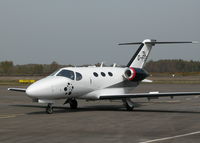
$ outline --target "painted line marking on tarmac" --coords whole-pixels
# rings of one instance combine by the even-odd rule
[[[8,115],[4,114],[6,115],[0,115],[0,119],[12,118],[16,118],[14,117],[25,115],[23,114],[8,114],[10,115],[6,114]]]
[[[177,138],[188,136],[198,134],[200,134],[200,131],[196,131],[198,132],[193,132],[185,134],[174,136],[168,137],[157,139],[147,141],[141,142],[138,143],[151,143],[155,142],[168,140],[172,139]]]

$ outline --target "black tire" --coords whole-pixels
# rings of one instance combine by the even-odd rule
[[[50,105],[48,105],[46,109],[46,113],[51,114],[53,113],[53,107]]]
[[[70,108],[73,109],[77,109],[78,106],[78,102],[74,99],[75,100],[71,100],[70,103]]]
[[[126,106],[127,111],[133,111],[134,107]]]
[[[130,104],[129,106],[127,102],[126,104],[126,110],[129,111],[133,111],[134,107],[133,105],[131,106]]]

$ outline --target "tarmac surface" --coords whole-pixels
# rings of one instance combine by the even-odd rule
[[[7,91],[8,86],[0,86],[0,143],[25,143],[29,142],[46,143],[54,142],[59,143],[65,142],[74,143],[141,143],[200,143],[200,96],[175,97],[174,99],[166,98],[155,99],[150,101],[146,99],[141,99],[133,100],[136,102],[136,106],[135,110],[131,112],[126,110],[120,101],[91,101],[87,102],[83,100],[78,100],[79,105],[79,109],[75,110],[71,110],[68,105],[63,106],[64,100],[59,101],[55,106],[54,113],[50,115],[45,112],[46,105],[34,103],[23,93]],[[133,92],[143,92],[158,91],[162,92],[173,91],[200,91],[200,84],[142,84]]]

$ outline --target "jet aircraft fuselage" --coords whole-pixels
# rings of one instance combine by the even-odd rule
[[[147,39],[142,42],[128,43],[123,43],[119,45],[132,45],[139,44],[139,47],[128,63],[126,67],[115,67],[117,66],[109,67],[71,67],[62,68],[50,75],[36,82],[31,85],[26,89],[18,88],[10,88],[7,90],[24,92],[36,102],[43,103],[47,103],[48,105],[45,111],[50,114],[54,111],[52,106],[55,101],[59,99],[66,99],[64,104],[69,103],[72,109],[77,109],[78,105],[77,99],[94,100],[110,100],[121,99],[127,110],[133,110],[134,104],[131,100],[131,98],[149,98],[147,99],[162,97],[185,96],[196,95],[200,95],[200,92],[173,92],[161,93],[157,92],[141,93],[133,93],[133,89],[138,86],[141,81],[149,81],[145,79],[149,75],[143,68],[146,62],[150,52],[153,46],[157,44],[170,44],[193,43],[197,43],[192,41],[176,42],[158,42],[155,40]]]
[[[69,68],[64,68],[60,69],[49,76],[40,80],[33,84],[29,86],[26,90],[27,95],[34,99],[38,99],[43,100],[48,99],[54,99],[79,98],[91,100],[94,99],[99,99],[100,91],[102,95],[103,94],[109,94],[109,92],[120,94],[128,93],[130,91],[139,84],[139,82],[147,77],[148,73],[144,70],[132,70],[133,74],[131,75],[131,69],[127,68],[128,67],[123,68],[117,67],[73,67]],[[136,79],[137,75],[140,75],[141,79]],[[126,72],[129,72],[130,69],[130,75],[126,75]],[[135,76],[132,80],[131,76]]]

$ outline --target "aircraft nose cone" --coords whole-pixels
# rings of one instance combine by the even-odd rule
[[[49,96],[47,95],[51,94],[52,89],[51,88],[51,79],[43,78],[45,79],[42,79],[36,82],[31,85],[26,89],[26,93],[29,97],[38,98],[42,96]]]
[[[62,95],[64,94],[60,91],[64,91],[63,92],[65,91],[63,90],[65,86],[68,81],[65,77],[47,77],[45,78],[40,80],[36,82],[31,85],[26,89],[26,93],[29,97],[34,98],[43,99],[41,98],[47,99],[48,97],[48,99],[56,97],[58,95]],[[59,87],[62,87],[62,90],[60,90],[61,88]]]
[[[26,90],[26,94],[31,97],[33,97],[37,96],[36,91],[37,93],[37,89],[34,87],[33,86],[29,86]]]

